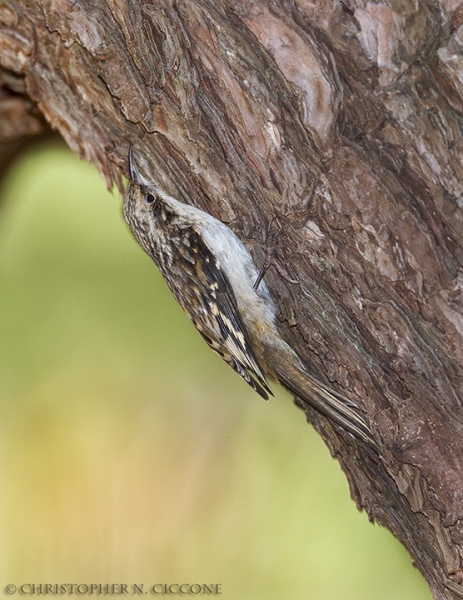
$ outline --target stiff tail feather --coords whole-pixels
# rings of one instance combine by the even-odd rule
[[[324,385],[304,370],[301,364],[300,368],[291,363],[285,361],[274,367],[276,377],[286,388],[320,412],[331,419],[378,451],[378,446],[366,421],[355,406],[349,399]]]

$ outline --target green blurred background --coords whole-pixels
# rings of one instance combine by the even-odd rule
[[[28,583],[142,583],[149,586],[159,582],[221,583],[223,599],[410,600],[431,598],[428,589],[405,551],[387,531],[369,523],[366,515],[357,512],[341,470],[285,391],[281,391],[267,404],[207,348],[174,301],[153,264],[133,240],[122,219],[120,194],[109,194],[94,168],[80,161],[61,145],[48,143],[29,152],[16,163],[2,184],[0,208],[0,585]]]

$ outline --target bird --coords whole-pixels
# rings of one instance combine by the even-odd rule
[[[376,450],[377,444],[366,418],[350,399],[325,385],[308,372],[298,355],[281,336],[276,325],[276,308],[266,284],[245,245],[229,227],[205,211],[176,199],[168,194],[151,180],[140,173],[135,163],[132,145],[127,153],[130,181],[126,191],[123,209],[124,217],[137,241],[159,269],[173,295],[207,344],[266,401],[273,394],[267,379],[276,380],[296,396]]]

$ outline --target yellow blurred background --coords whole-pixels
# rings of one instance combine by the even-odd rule
[[[45,144],[21,157],[2,182],[0,205],[0,585],[30,583],[143,583],[146,590],[155,583],[219,583],[225,600],[339,600],[426,600],[432,596],[404,549],[386,530],[369,523],[366,515],[357,512],[341,470],[287,393],[282,390],[267,404],[209,350],[173,300],[154,265],[133,240],[122,219],[120,195],[108,193],[96,171],[58,144]]]

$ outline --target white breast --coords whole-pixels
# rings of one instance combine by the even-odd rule
[[[236,297],[240,314],[244,321],[258,322],[263,321],[273,325],[275,321],[276,311],[265,282],[261,280],[257,292],[253,287],[259,274],[250,254],[244,245],[231,229],[207,213],[195,207],[182,203],[160,190],[156,190],[175,210],[180,217],[184,219],[185,225],[194,225],[206,243],[218,259],[222,268],[227,275]]]
[[[217,257],[233,288],[241,315],[245,320],[249,319],[258,321],[263,320],[274,324],[276,310],[264,280],[260,283],[257,292],[253,287],[259,275],[259,271],[254,263],[250,254],[244,245],[231,229],[216,219],[205,213],[201,213],[208,216],[202,219],[198,226],[205,241]]]

